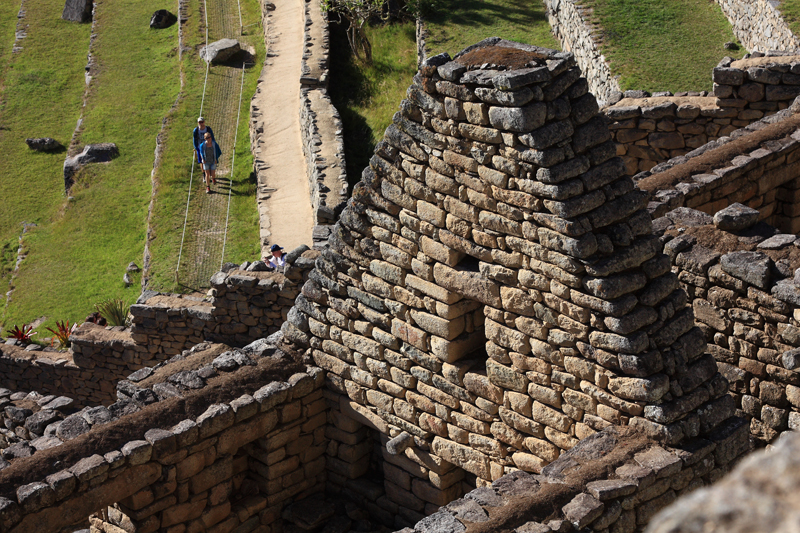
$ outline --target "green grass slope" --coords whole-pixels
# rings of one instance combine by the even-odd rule
[[[431,11],[426,17],[426,26],[429,32],[426,42],[431,54],[447,52],[453,55],[464,48],[488,37],[497,36],[510,40],[560,50],[560,44],[553,36],[547,19],[544,3],[540,0],[529,1],[519,0],[439,0],[432,5]]]
[[[736,41],[729,23],[716,3],[706,0],[586,0],[585,5],[594,8],[593,19],[602,27],[604,38],[601,49],[609,62],[613,73],[621,75],[620,85],[623,90],[632,89],[673,92],[707,90],[712,88],[711,71],[723,56],[743,56],[746,50],[735,52],[723,49],[724,42]]]
[[[62,169],[65,153],[33,153],[23,141],[28,137],[52,137],[67,146],[80,113],[84,88],[84,68],[90,33],[90,26],[70,23],[60,19],[63,6],[55,2],[29,2],[26,8],[27,37],[22,41],[23,51],[10,54],[19,2],[4,2],[0,12],[3,41],[2,104],[0,111],[0,144],[4,150],[5,169],[0,190],[0,269],[0,294],[5,295],[16,257],[17,244],[23,223],[36,223],[40,230],[59,217],[65,204]],[[5,321],[28,321],[34,318],[11,311]],[[13,309],[26,298],[24,291],[14,293]],[[6,313],[4,296],[0,301],[0,318]],[[50,295],[47,288],[35,288],[37,293]],[[59,272],[51,272],[50,276],[57,276]]]

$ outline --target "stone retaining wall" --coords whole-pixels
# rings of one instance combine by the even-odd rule
[[[107,328],[90,323],[84,323],[71,336],[72,346],[69,352],[44,352],[35,345],[29,345],[32,350],[10,345],[0,346],[0,386],[15,390],[35,390],[41,393],[59,395],[66,392],[75,399],[78,406],[108,404],[114,401],[114,384],[125,376],[145,366],[150,366],[169,357],[162,351],[157,350],[157,346],[135,345],[129,331],[122,331],[118,328]]]
[[[204,413],[164,428],[141,428],[141,436],[115,449],[103,450],[73,464],[53,466],[48,477],[18,487],[15,494],[0,498],[0,529],[10,532],[57,532],[71,524],[84,525],[88,517],[94,532],[231,530],[267,532],[279,522],[284,504],[324,490],[325,479],[325,401],[322,396],[323,372],[311,366],[283,381],[257,385],[251,392],[210,405]],[[138,389],[136,397],[119,400],[131,404],[145,400],[150,410],[161,407],[157,399],[202,392],[204,380],[198,386],[187,381],[183,370],[159,385]],[[262,358],[280,357],[274,347],[261,346],[244,351],[220,355],[209,368],[215,373],[235,372],[238,367],[256,364]],[[113,419],[107,429],[99,424],[92,432],[114,431]],[[203,375],[210,379],[212,371],[202,370]]]
[[[381,432],[413,436],[413,447],[466,471],[481,486],[516,468],[536,473],[579,441],[610,425],[633,425],[672,444],[713,431],[733,415],[726,381],[704,351],[705,339],[659,245],[646,210],[647,194],[633,188],[594,100],[571,54],[489,39],[455,56],[433,56],[423,65],[342,216],[282,329],[285,337],[309,349],[316,363],[328,372],[329,387]],[[497,65],[500,57],[514,57],[525,69],[479,68],[487,63]],[[449,488],[433,487],[427,498],[445,497]]]
[[[207,339],[236,346],[242,346],[276,332],[287,318],[294,301],[313,267],[319,253],[302,246],[286,255],[287,267],[280,272],[236,269],[217,273],[210,280],[209,302],[190,298],[158,295],[149,298],[142,303],[131,306],[132,323],[131,338],[141,346],[155,346],[161,352],[174,355]]]
[[[800,92],[800,72],[800,57],[772,55],[736,61],[726,57],[713,71],[714,89],[712,96],[663,96],[639,98],[626,98],[602,111],[609,120],[613,137],[618,144],[618,155],[622,156],[629,176],[650,170],[659,163],[688,154],[698,149],[707,150],[707,144],[725,138],[738,129],[787,108]]]
[[[642,530],[650,521],[654,514],[681,496],[718,480],[730,469],[735,458],[748,449],[747,434],[740,432],[724,432],[713,440],[696,440],[681,448],[670,448],[657,445],[650,441],[636,439],[636,434],[624,433],[617,428],[609,428],[582,442],[545,468],[539,477],[519,471],[504,475],[487,487],[479,488],[448,504],[434,514],[419,521],[413,528],[397,533],[437,533],[443,531],[463,533],[470,527],[479,527],[484,531],[512,531],[541,533],[567,531],[607,531],[617,533],[631,533]]]
[[[766,0],[716,0],[733,27],[734,34],[748,51],[793,50],[800,48],[800,42],[783,19],[778,8],[779,3]]]
[[[727,150],[730,143],[737,140],[744,141],[766,128],[777,128],[784,121],[792,118],[800,108],[795,103],[791,107],[722,137],[686,154],[669,160],[635,176],[638,186],[652,195],[649,211],[656,217],[662,216],[669,210],[683,206],[693,208],[711,214],[738,201],[759,210],[761,219],[785,232],[794,233],[800,231],[800,212],[797,207],[800,185],[798,178],[800,170],[800,144],[796,133],[787,133],[784,137],[757,143],[743,153],[717,159],[717,154]],[[665,172],[680,172],[684,164],[697,165],[710,160],[705,169],[695,174],[681,173],[677,184],[667,185],[661,183]]]
[[[330,45],[327,19],[318,2],[307,0],[305,4],[304,27],[304,52],[302,61],[300,126],[309,184],[315,227],[313,235],[315,249],[325,246],[330,229],[325,227],[333,224],[347,200],[348,190],[341,119],[327,92]],[[322,42],[316,42],[311,30],[316,27]],[[326,127],[320,128],[320,123],[326,123]]]
[[[765,443],[772,442],[783,430],[800,428],[800,294],[800,288],[795,282],[795,270],[800,268],[800,249],[795,244],[797,235],[780,233],[763,223],[754,226],[759,214],[750,209],[749,225],[735,229],[725,226],[725,214],[749,211],[741,205],[717,213],[715,220],[726,230],[715,226],[710,215],[684,208],[673,211],[653,223],[664,232],[665,249],[692,304],[696,321],[705,334],[709,352],[716,359],[718,369],[729,381],[732,404],[750,423],[750,430],[754,437]]]
[[[589,84],[589,89],[601,105],[607,102],[615,101],[619,99],[620,88],[616,77],[612,74],[609,66],[594,39],[595,32],[584,16],[584,8],[579,1],[571,0],[545,0],[548,19],[552,32],[561,44],[564,51],[572,52],[578,65],[581,69]]]
[[[34,352],[15,346],[0,345],[0,386],[15,390],[34,390],[47,394],[60,394],[67,390],[80,406],[106,404],[114,402],[114,384],[132,372],[167,359],[206,340],[212,340],[236,346],[242,346],[276,332],[286,319],[303,282],[307,279],[318,253],[303,246],[287,254],[287,268],[282,273],[239,270],[217,273],[211,278],[210,302],[197,295],[160,295],[152,293],[143,303],[131,305],[132,325],[129,330],[102,327],[89,323],[82,324],[71,336],[72,346],[68,352],[43,352],[33,344]]]

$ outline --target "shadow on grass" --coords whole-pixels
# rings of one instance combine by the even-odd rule
[[[370,99],[373,94],[373,88],[364,74],[358,67],[349,46],[344,27],[338,24],[330,24],[331,49],[338,52],[330,54],[330,77],[329,92],[332,100],[339,112],[342,121],[346,158],[346,169],[349,185],[353,186],[360,180],[362,171],[368,164],[374,150],[373,133],[365,118],[353,110],[355,106]],[[372,66],[382,72],[390,72],[390,66],[377,61]]]
[[[514,7],[494,5],[482,0],[440,0],[435,2],[426,15],[427,20],[436,24],[453,24],[463,26],[487,26],[496,24],[498,19],[517,24],[525,24],[534,21],[547,21],[544,12],[538,12],[530,9],[530,3],[522,0],[511,0],[510,5]]]

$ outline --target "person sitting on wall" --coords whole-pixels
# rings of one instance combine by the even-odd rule
[[[286,253],[282,252],[283,248],[276,244],[271,245],[271,257],[264,257],[263,259],[266,264],[270,267],[276,270],[286,265],[285,257]]]

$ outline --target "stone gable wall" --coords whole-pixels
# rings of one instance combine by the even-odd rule
[[[783,19],[776,3],[765,0],[716,0],[723,12],[730,22],[737,38],[749,51],[794,50],[800,48],[800,42]]]
[[[715,358],[718,368],[730,383],[729,407],[749,419],[751,435],[763,443],[773,442],[780,433],[790,429],[800,429],[800,350],[800,289],[794,281],[794,272],[800,265],[800,252],[795,245],[797,235],[780,233],[764,224],[739,231],[721,229],[714,226],[709,215],[680,208],[655,221],[665,231],[662,240],[683,288],[689,296],[698,325],[704,332],[708,345],[707,350]],[[722,242],[743,234],[741,249],[724,253],[714,249],[713,242]],[[700,230],[707,234],[700,241],[694,233]]]
[[[486,484],[517,468],[536,473],[580,440],[610,425],[632,425],[674,444],[686,438],[713,433],[730,415],[726,381],[717,371],[687,301],[652,230],[645,193],[633,188],[595,102],[571,55],[490,39],[466,50],[453,61],[442,55],[426,60],[332,234],[329,249],[322,253],[282,331],[285,337],[309,348],[315,362],[327,371],[328,386],[381,432],[407,433],[420,449],[473,475],[477,485]],[[468,68],[457,60],[469,52],[501,54],[503,46],[531,56],[527,68],[515,70]],[[478,56],[475,64],[497,63]]]
[[[287,380],[255,385],[251,392],[209,406],[203,414],[166,428],[141,428],[141,436],[115,449],[88,456],[74,464],[54,466],[46,478],[17,487],[15,495],[0,496],[0,529],[10,532],[56,532],[72,524],[85,524],[88,517],[93,530],[107,533],[156,531],[213,530],[270,531],[270,525],[280,521],[282,507],[287,503],[324,490],[326,440],[325,435],[326,405],[321,388],[324,382],[322,370],[308,366],[305,372],[294,373]],[[184,370],[163,383],[141,388],[128,381],[119,391],[137,390],[133,397],[122,396],[118,403],[156,410],[166,399],[202,391],[210,370],[200,369],[193,378],[200,379],[200,387],[187,381]],[[243,351],[223,354],[208,366],[220,375],[257,362],[260,357],[278,357],[275,348],[262,344]],[[105,431],[100,423],[92,431]]]

